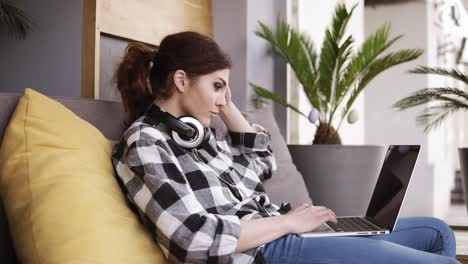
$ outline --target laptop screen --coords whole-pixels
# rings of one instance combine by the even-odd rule
[[[414,167],[419,153],[420,147],[419,145],[391,145],[389,147],[372,196],[369,205],[366,215],[381,226],[386,227],[392,231],[396,222]]]

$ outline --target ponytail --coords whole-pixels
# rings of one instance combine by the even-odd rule
[[[128,45],[125,51],[124,57],[122,61],[119,65],[113,79],[122,98],[125,109],[129,114],[126,124],[127,127],[138,118],[143,115],[146,109],[153,100],[157,98],[161,100],[169,99],[173,94],[174,88],[173,75],[176,70],[180,69],[186,72],[189,78],[194,80],[199,76],[217,71],[218,70],[231,68],[231,61],[228,55],[224,53],[213,39],[198,33],[189,31],[167,35],[161,42],[157,52],[151,49],[144,44],[135,42]]]
[[[145,45],[141,43],[134,42],[129,44],[126,49],[123,60],[119,65],[114,75],[113,80],[121,96],[125,111],[130,114],[126,123],[127,127],[140,116],[143,115],[146,108],[154,99],[152,91],[147,82],[150,69],[150,58],[153,51]]]

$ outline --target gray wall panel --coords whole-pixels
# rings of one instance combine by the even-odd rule
[[[30,87],[48,95],[61,96],[80,97],[81,89],[81,52],[83,0],[44,0],[40,1],[28,0],[15,0],[13,3],[31,16],[38,25],[38,28],[27,36],[26,40],[20,40],[14,39],[8,35],[4,25],[0,25],[0,92],[22,92],[25,87]]]
[[[270,45],[264,40],[255,35],[254,31],[258,29],[258,21],[261,21],[269,26],[274,28],[276,24],[276,19],[278,15],[285,17],[287,9],[287,0],[258,0],[254,1],[242,0],[235,1],[223,0],[213,0],[212,8],[213,10],[213,26],[214,38],[227,53],[232,57],[233,63],[233,68],[231,72],[230,81],[234,101],[241,110],[250,110],[255,108],[253,99],[254,93],[247,83],[251,82],[271,90],[275,91],[278,95],[286,97],[286,64],[277,57],[272,55]],[[273,104],[276,119],[280,128],[282,136],[286,139],[286,108]]]

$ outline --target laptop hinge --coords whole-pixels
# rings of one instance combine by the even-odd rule
[[[376,222],[373,218],[367,216],[364,218],[372,224],[379,229],[386,229],[391,230],[384,225],[381,225]]]

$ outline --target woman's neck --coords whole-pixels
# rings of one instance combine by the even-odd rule
[[[161,108],[161,110],[167,112],[176,117],[180,117],[181,116],[186,115],[181,107],[180,103],[176,100],[173,98],[165,100],[158,100],[156,99],[152,102]]]

